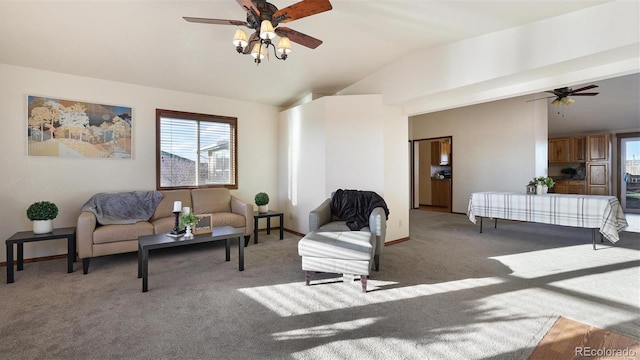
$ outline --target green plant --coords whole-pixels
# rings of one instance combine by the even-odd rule
[[[58,207],[54,203],[47,201],[42,201],[31,204],[28,208],[26,212],[28,219],[32,221],[39,220],[52,220],[56,218],[58,214]]]
[[[546,177],[542,176],[541,177],[537,177],[533,179],[533,183],[536,185],[545,185],[549,188],[553,187],[555,185],[555,181],[550,177]]]
[[[200,217],[199,217],[194,214],[190,212],[191,213],[186,214],[182,214],[180,218],[180,227],[189,226],[193,227],[200,219]]]
[[[255,201],[256,205],[260,206],[267,205],[269,202],[269,195],[264,192],[260,192],[255,195]]]

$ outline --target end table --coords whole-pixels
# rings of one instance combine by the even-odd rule
[[[69,227],[67,228],[58,228],[49,233],[43,234],[35,234],[31,231],[26,231],[18,232],[6,240],[6,251],[7,273],[7,283],[14,283],[13,262],[13,245],[17,244],[17,271],[22,271],[24,266],[23,251],[23,244],[26,242],[33,242],[66,238],[68,251],[67,262],[67,273],[73,273],[73,262],[75,261],[76,249],[76,238],[75,240],[76,231],[76,227]]]
[[[275,211],[269,210],[265,213],[261,213],[256,211],[254,213],[254,244],[258,244],[258,220],[261,218],[267,218],[267,226],[266,233],[270,235],[270,218],[278,216],[280,221],[279,226],[280,236],[280,240],[284,239],[283,238],[283,213]]]

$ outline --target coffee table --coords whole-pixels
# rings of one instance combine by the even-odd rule
[[[214,227],[211,233],[196,235],[189,238],[183,236],[177,238],[168,236],[166,233],[142,236],[139,237],[138,264],[138,278],[142,278],[142,292],[148,292],[148,265],[149,251],[155,249],[175,247],[215,241],[224,240],[225,242],[226,261],[230,261],[230,239],[238,238],[239,260],[239,272],[244,270],[244,246],[242,239],[244,233],[230,226],[223,226],[221,227]]]

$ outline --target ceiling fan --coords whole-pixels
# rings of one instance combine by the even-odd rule
[[[544,91],[554,95],[552,96],[530,100],[527,102],[556,97],[552,102],[552,105],[559,105],[561,104],[566,105],[570,105],[574,103],[574,101],[568,97],[573,96],[594,96],[600,94],[597,92],[581,92],[584,91],[599,87],[596,85],[590,85],[574,90],[568,87],[559,88],[552,91]]]
[[[273,47],[275,57],[284,61],[291,50],[290,41],[294,42],[314,50],[323,42],[320,40],[287,27],[279,26],[279,24],[289,22],[330,10],[332,6],[328,0],[304,0],[279,10],[276,6],[264,0],[235,0],[246,11],[246,21],[190,17],[182,17],[189,22],[211,24],[244,26],[255,31],[248,39],[244,30],[238,29],[235,34],[233,42],[239,54],[252,54],[258,65],[266,54],[269,46]],[[277,47],[270,42],[277,35],[281,37]]]

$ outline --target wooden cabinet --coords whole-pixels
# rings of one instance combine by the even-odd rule
[[[587,135],[587,146],[588,150],[587,154],[588,156],[587,161],[609,161],[610,145],[610,134],[596,134],[594,135]]]
[[[548,144],[548,160],[550,163],[567,162],[571,162],[571,139],[568,137],[562,138],[549,139]]]
[[[554,188],[555,193],[564,194],[586,194],[586,180],[556,180]]]
[[[585,135],[580,137],[571,137],[571,142],[572,146],[571,157],[573,162],[581,163],[586,162],[586,147],[587,149],[586,143],[586,139]]]
[[[451,151],[451,147],[449,141],[431,141],[431,165],[437,166],[450,165]]]
[[[445,207],[449,208],[451,199],[451,179],[445,179],[442,180],[438,179],[432,179],[432,205],[434,206]]]
[[[592,163],[587,163],[587,195],[610,195],[609,182],[609,168],[608,163],[600,162],[596,162]]]

